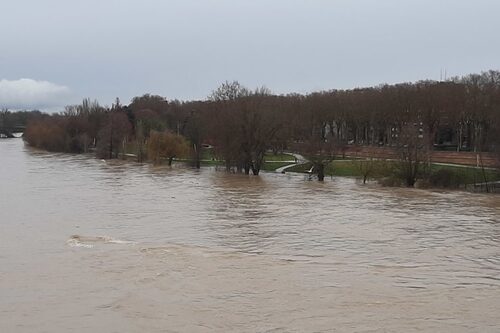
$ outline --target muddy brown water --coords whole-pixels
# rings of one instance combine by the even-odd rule
[[[375,185],[365,186],[346,178],[329,179],[323,184],[305,180],[302,175],[266,173],[259,177],[232,175],[206,167],[198,171],[180,166],[160,168],[121,161],[101,161],[88,156],[57,154],[35,151],[25,147],[20,139],[0,140],[0,332],[414,332],[499,332],[500,325],[500,196],[454,192],[382,188]]]

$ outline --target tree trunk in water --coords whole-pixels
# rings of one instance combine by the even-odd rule
[[[258,158],[254,163],[251,164],[251,167],[253,175],[258,176],[261,168],[261,162]]]
[[[171,166],[173,161],[174,157],[169,157],[168,161],[168,165]]]
[[[196,168],[199,169],[200,169],[201,165],[200,160],[200,153],[201,153],[199,148],[198,145],[194,144],[193,146],[195,154],[194,155],[195,160],[194,162]]]
[[[113,147],[112,138],[109,143],[109,159],[112,159],[113,157]]]
[[[125,159],[126,158],[125,153],[126,155],[126,139],[123,139],[122,142],[122,159]]]
[[[316,164],[315,170],[317,174],[318,178],[318,181],[324,181],[325,176],[324,173],[324,165],[322,164],[318,164],[317,166]]]
[[[415,179],[412,177],[408,177],[406,181],[408,187],[414,187],[415,183]]]

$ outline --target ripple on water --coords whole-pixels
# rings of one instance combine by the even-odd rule
[[[322,184],[305,180],[302,175],[264,173],[259,177],[232,175],[206,168],[199,171],[181,166],[170,168],[120,161],[101,161],[88,156],[42,153],[22,147],[22,142],[0,143],[2,193],[0,199],[1,224],[0,245],[3,290],[0,300],[0,331],[68,331],[76,321],[92,316],[87,329],[101,331],[161,331],[167,328],[173,331],[243,331],[329,332],[334,327],[341,331],[497,331],[500,326],[497,311],[500,301],[500,197],[457,192],[383,188],[373,185],[364,186],[351,179],[333,178]]]

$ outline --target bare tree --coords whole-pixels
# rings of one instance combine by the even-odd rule
[[[397,148],[399,159],[397,162],[397,168],[399,175],[405,182],[406,186],[410,187],[414,186],[419,176],[422,174],[425,161],[427,161],[429,152],[428,136],[424,131],[421,124],[416,122],[411,122],[402,126],[398,139],[399,139]]]
[[[234,81],[230,82],[226,81],[220,85],[216,90],[214,90],[208,98],[210,101],[219,102],[224,102],[233,101],[239,98],[247,96],[250,94],[250,91],[245,87],[241,85],[238,81]]]
[[[108,112],[108,119],[106,125],[99,130],[98,138],[97,153],[100,158],[108,158],[106,159],[118,158],[120,151],[123,155],[125,152],[125,146],[126,140],[131,133],[132,127],[125,113],[113,110]]]
[[[364,184],[375,174],[377,165],[375,160],[373,159],[375,158],[369,158],[367,159],[362,159],[358,161],[356,161],[356,165],[362,177],[363,183]]]
[[[325,175],[325,170],[328,165],[334,160],[337,153],[338,146],[334,138],[327,139],[319,135],[312,135],[304,142],[296,144],[296,149],[306,156],[308,160],[312,163],[312,173],[316,175],[319,181],[324,181]]]

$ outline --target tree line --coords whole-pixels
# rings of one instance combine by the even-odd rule
[[[196,167],[200,167],[203,145],[213,146],[215,158],[224,162],[226,169],[259,175],[266,151],[280,152],[288,149],[303,153],[313,162],[315,171],[320,178],[324,177],[324,166],[348,147],[358,145],[391,147],[399,152],[402,160],[407,161],[408,177],[414,178],[426,153],[435,149],[463,150],[480,152],[500,150],[500,71],[488,71],[442,81],[424,81],[346,90],[333,90],[302,94],[276,95],[264,87],[251,90],[236,82],[226,82],[212,92],[205,100],[197,101],[168,100],[161,96],[147,94],[133,98],[130,104],[122,105],[118,99],[111,107],[103,107],[98,102],[86,99],[79,105],[67,106],[63,112],[56,114],[34,114],[28,122],[24,138],[29,145],[52,151],[79,153],[94,151],[99,158],[118,158],[128,153],[134,155],[139,162],[148,159],[158,163],[164,159],[171,163],[174,158],[184,157],[192,161]]]

